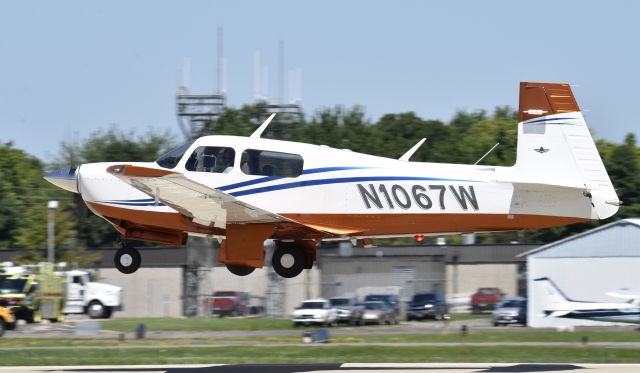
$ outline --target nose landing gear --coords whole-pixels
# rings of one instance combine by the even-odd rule
[[[139,251],[134,247],[123,244],[121,248],[116,251],[114,258],[114,264],[116,268],[119,271],[124,274],[129,274],[133,273],[137,271],[141,264],[141,257]]]

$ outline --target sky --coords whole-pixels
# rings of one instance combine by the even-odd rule
[[[519,81],[570,82],[589,125],[598,137],[620,143],[628,132],[640,133],[635,109],[640,103],[639,1],[331,1],[57,1],[0,1],[0,142],[13,141],[16,146],[47,162],[57,155],[61,142],[84,140],[91,132],[112,125],[141,134],[169,128],[181,140],[175,113],[175,96],[182,79],[184,57],[190,59],[189,90],[192,94],[208,94],[217,91],[216,56],[218,27],[224,28],[225,86],[229,106],[237,107],[254,101],[254,52],[260,51],[262,70],[268,74],[266,97],[278,97],[278,40],[284,41],[284,71],[300,69],[302,77],[301,104],[307,115],[322,107],[362,105],[370,121],[384,114],[413,111],[425,119],[450,120],[458,110],[491,110],[500,105],[517,106]],[[284,100],[290,99],[286,86]]]

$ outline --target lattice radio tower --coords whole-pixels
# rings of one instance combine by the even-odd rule
[[[214,121],[224,112],[226,103],[225,80],[225,65],[223,43],[223,29],[218,27],[217,36],[217,88],[213,94],[207,95],[194,95],[189,93],[190,63],[189,59],[185,58],[183,66],[182,77],[182,83],[176,97],[176,110],[178,123],[181,131],[186,140],[191,140],[199,134],[207,123]]]

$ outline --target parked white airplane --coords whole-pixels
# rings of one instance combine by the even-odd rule
[[[620,203],[569,85],[552,83],[521,83],[516,165],[509,167],[409,162],[422,140],[398,160],[321,146],[260,138],[273,115],[249,137],[223,136],[206,136],[180,146],[150,163],[121,162],[84,164],[77,168],[60,170],[46,176],[47,180],[60,187],[80,194],[91,210],[111,223],[121,234],[123,239],[141,240],[174,245],[186,244],[188,234],[224,238],[218,259],[234,274],[245,275],[264,265],[264,239],[273,239],[277,244],[271,261],[275,271],[283,277],[293,277],[314,264],[317,241],[470,232],[536,229],[607,218],[615,214]],[[140,265],[140,255],[135,248],[124,245],[115,255],[115,265],[122,273],[133,273]]]
[[[607,293],[607,295],[615,297],[629,299],[629,301],[624,303],[613,303],[599,302],[579,301],[570,299],[551,279],[546,277],[533,280],[539,285],[544,287],[547,302],[544,313],[546,317],[556,317],[572,319],[582,319],[606,322],[614,322],[640,324],[640,293],[628,291],[624,289],[614,292]]]

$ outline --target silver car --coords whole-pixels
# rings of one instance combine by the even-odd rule
[[[527,302],[526,298],[520,297],[506,297],[495,309],[492,314],[493,325],[496,326],[512,324],[521,324],[526,327],[527,319]]]
[[[380,301],[368,301],[363,303],[364,309],[363,319],[364,323],[369,323],[384,324],[382,323],[390,324],[394,321],[395,317],[394,311],[387,303]]]

